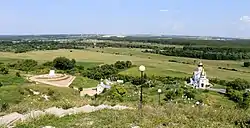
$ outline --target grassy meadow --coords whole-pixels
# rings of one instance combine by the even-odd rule
[[[250,81],[250,72],[250,68],[242,67],[243,63],[242,61],[233,61],[211,60],[202,60],[190,58],[165,56],[161,55],[146,53],[142,53],[140,49],[116,48],[106,48],[102,49],[98,48],[92,48],[84,50],[72,50],[72,52],[69,50],[62,50],[40,51],[35,51],[24,53],[17,54],[13,53],[3,52],[0,53],[0,62],[9,62],[12,60],[14,61],[18,59],[32,59],[36,60],[40,62],[50,61],[59,56],[62,56],[73,59],[74,58],[77,62],[81,64],[86,65],[86,67],[100,64],[105,63],[110,64],[116,61],[121,60],[129,60],[133,62],[133,64],[138,65],[138,66],[142,64],[146,66],[146,73],[149,75],[175,76],[191,76],[193,70],[198,66],[191,63],[202,61],[204,65],[208,77],[212,78],[217,78],[221,79],[230,80],[237,78],[242,78]],[[124,71],[120,74],[139,75],[138,71],[136,67]],[[237,69],[239,71],[233,71],[218,69],[218,67],[222,67],[231,68]],[[192,64],[186,64],[173,62],[169,62],[169,60],[174,60],[184,62],[188,62]],[[115,55],[115,53],[119,53],[119,55]]]

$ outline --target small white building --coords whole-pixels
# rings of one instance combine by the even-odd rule
[[[201,63],[199,63],[198,67],[194,70],[193,75],[192,79],[191,77],[190,80],[190,84],[194,86],[196,88],[209,88],[210,86],[209,80],[207,79],[205,69],[204,71],[203,64]]]
[[[49,75],[49,77],[54,77],[55,75],[55,70],[50,70]]]
[[[106,79],[105,79],[103,83],[103,80],[102,78],[100,84],[98,84],[96,88],[97,94],[97,95],[101,94],[104,90],[105,89],[110,89],[112,84],[114,84],[112,82]]]

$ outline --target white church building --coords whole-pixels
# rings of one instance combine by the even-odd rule
[[[203,64],[201,63],[199,63],[197,68],[195,69],[193,73],[193,77],[191,78],[190,79],[190,83],[193,87],[198,88],[209,88],[210,86],[209,80],[207,79],[205,69],[204,71]]]

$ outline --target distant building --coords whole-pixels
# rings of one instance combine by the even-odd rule
[[[127,36],[117,35],[103,35],[105,36],[101,36],[105,38],[114,37],[116,37],[123,38]]]
[[[198,66],[193,73],[193,77],[191,78],[190,79],[190,84],[194,86],[192,87],[199,88],[206,88],[210,87],[210,85],[209,81],[206,76],[206,73],[203,67],[203,64],[201,63],[200,62]]]

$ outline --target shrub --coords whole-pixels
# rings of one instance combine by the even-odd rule
[[[167,90],[165,96],[164,100],[166,101],[171,100],[173,100],[176,96],[173,90]]]
[[[81,87],[78,88],[79,91],[83,91],[83,88]]]
[[[125,100],[123,99],[127,93],[127,90],[122,86],[116,85],[112,87],[109,91],[108,95],[112,96],[111,97],[111,99],[118,100],[122,102]]]
[[[16,72],[16,76],[18,77],[22,77],[21,76],[19,72]]]
[[[249,67],[250,66],[250,62],[244,62],[243,65],[245,67]]]
[[[49,87],[48,90],[48,94],[49,96],[53,96],[55,92],[51,89]]]
[[[30,59],[25,59],[27,60],[23,60],[16,62],[18,63],[13,64],[14,68],[18,70],[26,71],[30,71],[34,69],[38,64],[38,62],[34,60]]]
[[[250,88],[250,83],[247,81],[243,79],[237,78],[239,79],[235,79],[234,81],[231,81],[226,84],[227,86],[233,88],[231,89],[240,90],[244,90],[248,88]]]
[[[1,111],[5,111],[9,108],[9,104],[5,102],[4,101],[1,105]]]
[[[44,63],[41,65],[48,67],[53,67],[53,65],[54,65],[52,61],[48,61]]]
[[[69,103],[64,103],[61,107],[64,109],[68,109],[73,107],[73,105]]]
[[[8,74],[9,72],[9,71],[6,67],[0,66],[0,74]]]
[[[184,91],[184,95],[188,98],[190,98],[194,99],[195,97],[196,91],[193,89],[188,89]]]

